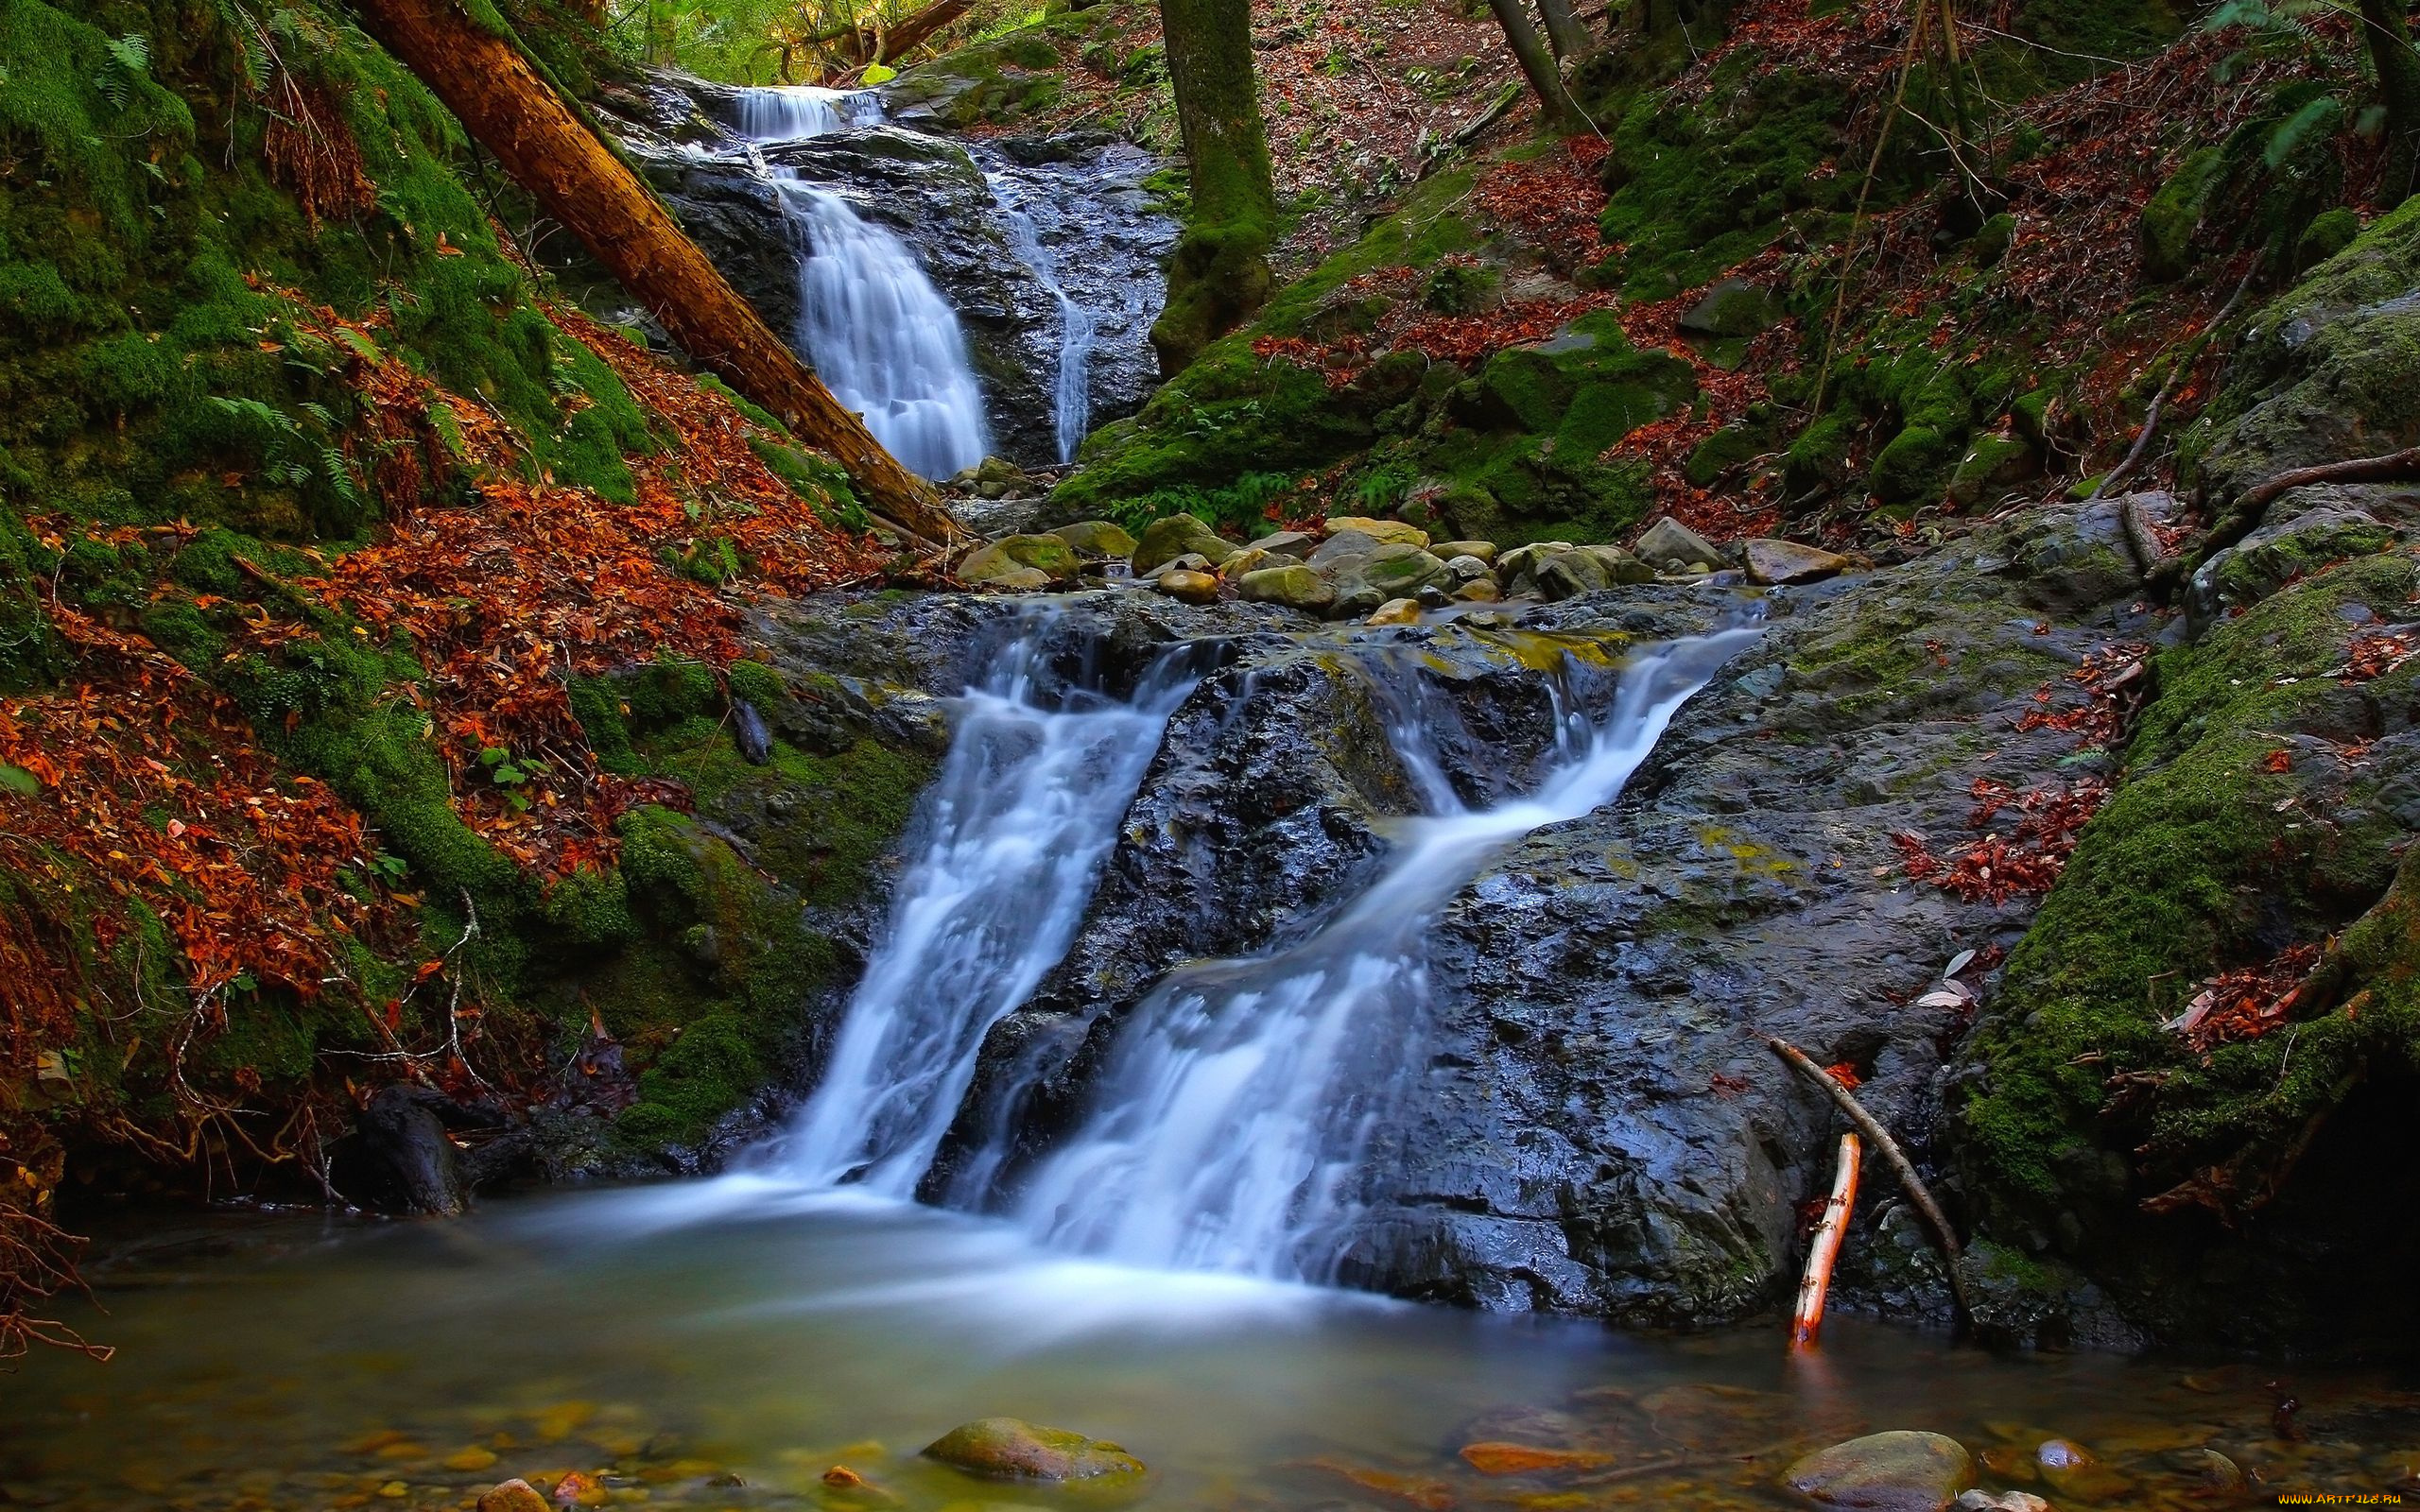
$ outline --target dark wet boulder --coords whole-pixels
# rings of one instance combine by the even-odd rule
[[[1890,1431],[1843,1442],[1804,1457],[1790,1466],[1784,1478],[1790,1488],[1819,1506],[1851,1512],[1942,1512],[1973,1478],[1975,1465],[1967,1451],[1953,1438],[1927,1432]]]

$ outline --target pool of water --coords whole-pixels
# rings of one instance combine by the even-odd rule
[[[729,1178],[493,1204],[464,1222],[362,1224],[240,1213],[150,1226],[142,1241],[107,1246],[94,1270],[100,1314],[75,1308],[70,1320],[119,1349],[109,1365],[44,1353],[0,1378],[0,1505],[177,1509],[458,1508],[507,1475],[550,1488],[575,1471],[588,1504],[718,1508],[883,1506],[973,1512],[1020,1508],[1765,1508],[1799,1505],[1779,1481],[1796,1454],[1866,1431],[1915,1427],[1956,1435],[1985,1464],[1984,1485],[2031,1488],[2063,1508],[2272,1504],[2280,1491],[2420,1492],[2420,1384],[2407,1372],[2067,1355],[1999,1356],[1874,1321],[1835,1317],[1817,1355],[1789,1358],[1777,1325],[1672,1338],[1628,1335],[1582,1323],[1486,1317],[1266,1281],[1135,1270],[1057,1257],[987,1220]],[[1148,1482],[1116,1493],[983,1483],[919,1458],[918,1449],[960,1420],[1011,1415],[1118,1441],[1151,1467]],[[1525,1474],[1484,1474],[1461,1452],[1489,1442],[1579,1452],[1566,1464]],[[2100,1462],[2083,1480],[2042,1481],[2034,1447],[2054,1435],[2082,1443]],[[869,1484],[835,1488],[822,1478],[838,1465]]]

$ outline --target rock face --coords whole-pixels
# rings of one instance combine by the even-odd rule
[[[1145,1473],[1145,1465],[1119,1446],[1063,1430],[1045,1427],[1010,1418],[994,1418],[962,1424],[921,1451],[924,1455],[971,1473],[995,1479],[1059,1482],[1136,1478]]]
[[[1974,1476],[1973,1460],[1964,1448],[1955,1440],[1937,1434],[1893,1430],[1856,1439],[1810,1454],[1793,1464],[1785,1475],[1788,1486],[1819,1505],[1855,1512],[1942,1512]]]

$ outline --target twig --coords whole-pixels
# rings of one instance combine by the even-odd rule
[[[1793,1348],[1810,1348],[1815,1344],[1820,1328],[1830,1278],[1843,1240],[1858,1189],[1861,1147],[1857,1133],[1841,1135],[1833,1190],[1811,1243],[1794,1313],[1791,1339]]]
[[[2231,507],[2239,516],[2256,519],[2258,512],[2284,493],[2299,488],[2324,483],[2343,482],[2393,481],[2420,475],[2420,446],[2390,454],[2312,466],[2279,473],[2238,497]]]
[[[2186,372],[2200,359],[2201,348],[2223,326],[2245,297],[2260,266],[2256,262],[2228,301],[2178,360],[2148,407],[2145,421],[2129,451],[2119,464],[2101,478],[2084,503],[2097,503],[2130,474],[2145,454],[2158,427],[2164,408]],[[2146,573],[2156,564],[2155,560],[2143,563]]]
[[[1944,1212],[1894,1138],[1844,1087],[1797,1047],[1777,1037],[1768,1039],[1769,1047],[1825,1091],[1835,1103],[1891,1164],[1905,1193],[1920,1213],[1944,1254],[1950,1285],[1959,1313],[1971,1318],[1973,1314],[1960,1265],[1962,1247]]]

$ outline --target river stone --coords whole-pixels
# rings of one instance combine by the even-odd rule
[[[1780,540],[1758,538],[1741,543],[1742,560],[1751,582],[1765,585],[1788,585],[1815,581],[1835,576],[1854,565],[1850,558],[1817,548]]]
[[[1584,546],[1549,557],[1537,566],[1534,578],[1540,593],[1550,600],[1559,600],[1617,585],[1653,581],[1655,571],[1620,548],[1608,546]]]
[[[1493,574],[1488,562],[1475,556],[1458,555],[1443,558],[1449,576],[1456,583],[1464,583],[1481,578],[1492,577]]]
[[[1421,590],[1446,580],[1445,564],[1420,547],[1402,543],[1381,543],[1365,557],[1354,558],[1339,566],[1333,575],[1336,587],[1336,613],[1348,617],[1366,615],[1392,598],[1417,596]]]
[[[1218,576],[1229,581],[1235,581],[1251,573],[1267,566],[1276,565],[1290,558],[1278,558],[1273,560],[1269,553],[1258,547],[1247,546],[1218,566]]]
[[[1131,557],[1138,547],[1135,539],[1121,526],[1111,521],[1092,520],[1063,525],[1051,532],[1082,556],[1104,558]]]
[[[1335,601],[1334,590],[1319,573],[1302,562],[1290,562],[1280,566],[1265,567],[1243,575],[1236,584],[1239,598],[1251,602],[1275,603],[1314,614],[1324,614]]]
[[[1259,549],[1271,555],[1291,558],[1298,560],[1307,558],[1317,544],[1312,537],[1303,531],[1276,531],[1248,542],[1248,549]]]
[[[1137,574],[1145,574],[1185,554],[1199,554],[1214,565],[1224,562],[1237,549],[1191,514],[1179,514],[1156,520],[1145,528],[1133,552],[1132,567]]]
[[[2022,1490],[2011,1490],[1996,1494],[1979,1488],[1962,1492],[1953,1504],[1954,1512],[2053,1512],[2051,1504],[2041,1497]]]
[[[1721,549],[1668,516],[1660,518],[1642,534],[1633,551],[1637,558],[1662,572],[1715,571],[1726,565],[1728,558]]]
[[[1517,593],[1534,588],[1537,568],[1546,560],[1556,555],[1576,549],[1570,541],[1548,541],[1521,545],[1499,555],[1495,563],[1499,580],[1510,593]]]
[[[1364,535],[1382,544],[1396,543],[1426,549],[1431,541],[1426,531],[1406,523],[1365,517],[1340,516],[1328,518],[1327,526],[1331,534],[1348,531]]]
[[[1450,597],[1456,601],[1466,603],[1492,603],[1499,601],[1503,595],[1502,590],[1493,577],[1482,577],[1464,583],[1455,590]]]
[[[997,571],[1002,561],[1040,572],[1055,582],[1073,578],[1083,565],[1075,548],[1058,534],[1022,534],[1006,537],[970,554],[960,568],[960,576],[970,582],[986,580],[985,576]],[[977,576],[966,576],[973,565]]]
[[[477,1512],[554,1512],[553,1505],[526,1480],[513,1478],[496,1485],[480,1495],[476,1503]]]
[[[1973,1459],[1957,1440],[1934,1433],[1891,1431],[1853,1439],[1809,1454],[1789,1467],[1785,1479],[1790,1487],[1821,1505],[1867,1512],[1942,1512],[1974,1476]]]
[[[1337,568],[1345,563],[1367,558],[1375,551],[1379,543],[1374,538],[1355,530],[1344,530],[1332,533],[1307,557],[1309,564],[1323,571]]]
[[[1369,615],[1364,623],[1373,627],[1409,625],[1418,623],[1423,607],[1417,598],[1398,597],[1386,602]]]
[[[1163,593],[1188,604],[1202,605],[1216,602],[1219,595],[1219,579],[1207,572],[1181,568],[1164,572],[1157,579],[1158,590]]]
[[[2065,1438],[2049,1438],[2037,1446],[2032,1459],[2043,1480],[2061,1496],[2091,1503],[2116,1501],[2132,1488],[2127,1477],[2112,1469],[2082,1445]]]
[[[1146,1472],[1143,1463],[1115,1444],[1092,1439],[1077,1433],[1037,1425],[1011,1418],[994,1418],[962,1424],[923,1449],[923,1455],[974,1474],[994,1478],[1054,1481],[1096,1480],[1106,1477],[1132,1478]]]
[[[1449,560],[1459,557],[1472,557],[1490,564],[1495,563],[1499,554],[1495,543],[1483,541],[1453,541],[1430,543],[1429,548],[1433,554]]]

